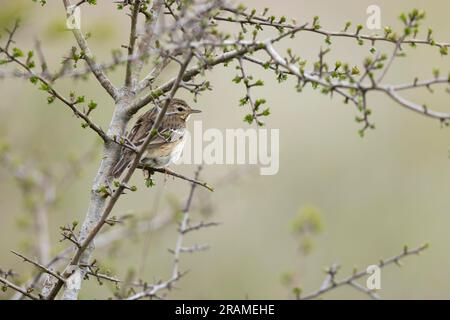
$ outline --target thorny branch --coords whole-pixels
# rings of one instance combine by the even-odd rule
[[[367,294],[372,298],[378,299],[378,297],[375,292],[360,285],[355,281],[368,275],[369,275],[367,270],[358,271],[360,272],[355,271],[352,275],[348,276],[341,280],[336,280],[335,278],[339,268],[336,264],[326,270],[327,276],[322,285],[320,289],[304,296],[298,296],[302,300],[307,300],[317,298],[322,295],[332,290],[345,285],[349,285]],[[414,249],[410,249],[405,246],[402,253],[399,254],[390,258],[380,260],[377,264],[378,268],[383,268],[392,264],[397,264],[395,265],[401,266],[401,260],[409,256],[418,255],[428,248],[428,244],[426,244],[421,246]]]
[[[105,142],[109,140],[107,136],[104,131],[89,118],[89,114],[86,112],[79,111],[77,107],[77,103],[72,96],[70,100],[66,98],[52,87],[51,83],[42,76],[38,75],[26,64],[21,61],[15,56],[8,51],[7,47],[0,47],[0,53],[4,53],[10,60],[11,62],[15,62],[27,71],[33,80],[34,83],[40,82],[42,84],[41,89],[50,93],[52,97],[56,98],[71,109],[76,116],[84,120],[88,126],[98,134]]]
[[[136,222],[129,225],[122,226],[100,233],[96,239],[96,248],[101,249],[112,245],[116,242],[151,231],[152,232],[159,230],[173,222],[177,209],[172,209],[148,219],[139,219]],[[247,172],[242,172],[242,170],[237,170],[231,172],[222,178],[217,183],[217,185],[225,185],[242,177]],[[66,261],[71,253],[71,248],[67,248],[55,256],[45,267],[50,268],[63,261]],[[189,227],[182,232],[185,233],[206,228],[220,225],[220,223],[214,222],[208,222],[202,221],[195,224],[187,226]],[[39,282],[44,272],[39,272],[27,283],[27,287],[36,288],[37,283]],[[198,201],[202,202],[202,207],[208,201],[204,197]],[[193,184],[196,181],[192,179]],[[21,298],[18,296],[14,298]]]
[[[172,272],[171,277],[167,280],[154,285],[150,285],[148,289],[142,292],[133,295],[127,298],[127,300],[138,300],[147,297],[149,298],[156,297],[160,291],[172,289],[174,285],[186,272],[180,272],[180,267],[179,265],[181,252],[195,252],[207,249],[206,246],[195,245],[187,250],[183,245],[184,236],[187,232],[216,225],[215,223],[197,225],[196,227],[189,226],[189,213],[197,184],[192,182],[189,194],[182,212],[182,216],[178,231],[178,238],[176,244],[175,249],[170,251],[174,257]],[[195,180],[197,180],[203,167],[199,166],[195,174]]]
[[[63,278],[58,274],[52,270],[41,264],[33,260],[26,257],[25,256],[14,251],[11,252],[24,260],[25,261],[30,263],[38,268],[44,272],[60,280],[61,281],[65,282],[65,279]]]
[[[72,286],[67,290],[65,292],[70,295],[69,299],[72,299],[73,295],[77,295],[81,287],[82,273],[83,273],[81,269],[77,267],[81,259],[83,254],[96,236],[103,226],[119,198],[121,196],[139,163],[141,158],[150,142],[156,137],[160,124],[166,112],[170,102],[173,98],[179,86],[182,77],[192,57],[192,53],[188,55],[180,69],[179,74],[163,107],[162,107],[148,136],[143,143],[122,180],[118,188],[114,191],[99,220],[79,246],[66,271],[63,276],[73,278]],[[52,290],[49,297],[52,298],[56,297],[63,283],[59,280]]]
[[[38,300],[41,298],[37,296],[28,291],[28,290],[21,287],[0,276],[0,283],[1,283],[5,286],[12,289],[13,290],[20,293],[25,296],[33,300]]]
[[[199,181],[195,179],[190,178],[175,172],[167,168],[155,168],[149,167],[144,164],[138,164],[137,168],[149,170],[151,172],[157,172],[165,174],[193,183],[203,187],[210,191],[214,191],[213,187],[209,186],[206,182]]]
[[[285,23],[286,18],[282,18],[278,21],[272,18],[274,16],[266,16],[256,15],[254,12],[248,13],[244,10],[237,8],[227,7],[223,7],[223,10],[234,14],[235,15],[244,17],[246,19],[237,19],[229,16],[222,18],[215,15],[214,19],[229,22],[243,24],[249,24],[263,26],[268,26],[278,29],[276,30],[293,29],[297,27],[295,23]],[[328,37],[340,37],[367,40],[373,43],[379,41],[392,43],[396,44],[397,42],[395,34],[393,34],[391,28],[387,27],[384,36],[375,35],[375,36],[360,34],[361,29],[358,25],[355,32],[349,32],[350,22],[347,22],[344,31],[335,32],[322,29],[318,23],[313,24],[312,26],[303,28],[302,31],[316,33]],[[450,43],[446,42],[435,42],[430,33],[426,39],[419,39],[415,38],[411,39],[403,39],[400,44],[413,44],[434,45],[440,48],[445,47],[450,47]],[[318,22],[318,16],[315,20]]]

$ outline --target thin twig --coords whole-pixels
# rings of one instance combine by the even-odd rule
[[[97,64],[94,59],[94,57],[81,30],[72,27],[72,31],[77,42],[80,48],[83,52],[83,58],[89,66],[92,72],[95,76],[104,89],[108,92],[111,97],[115,100],[117,99],[119,95],[118,91],[104,72]],[[67,13],[70,8],[73,8],[70,0],[63,0],[66,11]]]
[[[327,273],[327,277],[331,277],[331,280],[325,282],[318,291],[311,293],[300,298],[303,300],[307,300],[316,298],[334,289],[345,285],[349,285],[359,279],[369,274],[368,273],[367,270],[363,270],[345,278],[339,281],[334,280],[334,277],[337,272],[336,268],[330,268]],[[402,253],[387,259],[382,260],[377,264],[379,268],[383,268],[389,265],[394,264],[399,264],[401,260],[409,256],[414,255],[418,255],[429,247],[425,244],[417,248],[409,250],[406,246]]]
[[[150,286],[150,288],[141,292],[135,294],[127,298],[127,300],[138,300],[147,297],[154,297],[159,291],[167,289],[170,290],[173,286],[185,273],[179,271],[179,266],[180,256],[182,252],[192,252],[207,248],[198,246],[198,250],[194,250],[190,251],[183,247],[183,242],[184,236],[188,229],[189,216],[189,212],[192,202],[194,194],[197,184],[191,182],[191,186],[189,194],[182,212],[182,220],[180,226],[175,248],[172,252],[174,257],[173,260],[173,264],[172,275],[168,280],[155,285]],[[197,169],[195,176],[195,180],[197,180],[202,169],[201,164]],[[182,250],[186,249],[186,251]]]
[[[77,277],[75,281],[80,281],[83,279],[79,275],[79,270],[73,273],[72,269],[77,266],[84,252],[92,241],[97,235],[103,226],[113,208],[120,197],[138,165],[142,156],[150,142],[157,136],[157,129],[160,125],[167,110],[170,102],[174,97],[183,76],[189,63],[192,58],[192,53],[189,53],[179,71],[177,78],[167,99],[164,106],[161,109],[149,134],[142,145],[138,153],[135,157],[125,176],[119,186],[113,194],[101,215],[100,219],[89,233],[77,250],[63,276],[65,278],[72,276]],[[61,288],[63,283],[59,280],[49,295],[49,299],[54,299]]]
[[[0,277],[0,283],[2,283],[6,286],[16,291],[33,300],[39,300],[41,299],[37,296],[36,296],[30,292],[26,289],[22,288],[21,287],[16,285],[13,283],[2,277]]]
[[[98,134],[105,142],[109,140],[109,138],[102,129],[91,120],[88,115],[78,110],[75,103],[71,102],[67,99],[61,94],[54,89],[49,81],[40,75],[37,74],[26,65],[8,52],[6,48],[0,47],[0,52],[2,52],[10,59],[19,65],[23,68],[33,77],[37,79],[48,88],[48,92],[50,93],[73,111],[76,116],[84,120],[88,126]]]
[[[144,164],[142,163],[137,166],[137,168],[142,169],[148,170],[151,172],[157,172],[169,175],[189,182],[194,183],[209,190],[213,192],[214,188],[210,186],[205,182],[200,181],[193,179],[190,178],[175,172],[173,170],[166,168],[154,168]]]
[[[136,0],[134,3],[132,10],[131,21],[130,35],[129,39],[128,52],[128,56],[133,56],[134,53],[136,40],[137,40],[136,29],[141,2],[140,0]],[[129,87],[131,86],[132,78],[132,70],[134,61],[128,60],[126,68],[126,73],[125,86]]]
[[[39,263],[28,258],[21,254],[14,251],[10,251],[14,254],[18,256],[23,259],[23,260],[32,264],[37,267],[44,272],[51,275],[61,281],[65,282],[65,279],[58,274],[52,270]]]

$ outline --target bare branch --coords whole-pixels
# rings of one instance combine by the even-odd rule
[[[132,13],[131,18],[131,22],[130,35],[128,49],[128,56],[130,57],[134,55],[135,45],[137,37],[136,33],[136,29],[141,2],[140,0],[136,0],[133,5]],[[132,60],[128,60],[126,68],[126,75],[125,84],[126,88],[131,86],[132,78],[132,70],[133,64]]]
[[[130,77],[131,85],[134,88],[138,82],[139,77],[141,72],[144,65],[145,59],[148,55],[151,48],[157,32],[159,32],[157,29],[157,24],[160,17],[163,11],[164,7],[164,0],[156,0],[152,2],[151,12],[151,16],[146,18],[144,34],[142,38],[138,48],[137,55],[142,57],[135,61]]]
[[[154,168],[149,166],[142,163],[137,166],[137,168],[147,170],[151,172],[157,172],[169,175],[189,182],[194,183],[207,189],[213,192],[214,188],[210,186],[205,182],[198,181],[194,179],[189,178],[173,171],[171,169],[165,168]]]
[[[180,227],[179,231],[185,234],[189,232],[199,230],[201,229],[220,225],[220,223],[214,222],[207,222],[201,221],[201,222],[194,225],[188,225],[183,231]]]
[[[179,273],[179,263],[180,255],[182,251],[183,242],[185,231],[188,227],[189,219],[189,210],[191,206],[196,186],[196,184],[192,183],[189,195],[182,213],[183,215],[181,223],[179,228],[180,232],[179,233],[178,238],[174,252],[174,264],[172,274],[172,278],[176,278]],[[195,175],[195,179],[198,179],[200,173],[202,169],[202,166],[199,166]]]
[[[371,299],[376,300],[380,300],[380,296],[373,291],[375,290],[369,289],[367,288],[354,281],[350,281],[349,285],[362,292],[368,295]]]
[[[32,264],[37,267],[44,272],[60,280],[61,281],[65,282],[65,279],[63,278],[58,274],[52,270],[39,263],[28,258],[23,255],[18,253],[14,251],[10,251],[14,254],[18,256],[23,259],[23,260]]]
[[[98,134],[106,143],[109,139],[103,130],[90,119],[88,114],[85,113],[78,110],[76,103],[71,101],[67,99],[61,94],[54,89],[49,81],[42,77],[43,76],[38,75],[25,64],[12,55],[4,48],[0,47],[0,52],[4,53],[7,57],[19,65],[23,68],[33,77],[41,82],[45,86],[45,90],[60,101],[67,106],[73,111],[76,116],[84,120],[88,126]]]
[[[180,273],[179,267],[180,255],[184,252],[194,252],[208,249],[207,246],[195,246],[188,248],[183,247],[184,236],[189,228],[189,212],[193,199],[194,194],[197,184],[193,183],[192,182],[189,194],[182,212],[182,220],[179,229],[178,238],[176,244],[175,249],[171,251],[174,256],[173,264],[172,275],[167,281],[154,285],[150,286],[150,288],[127,298],[127,300],[138,300],[147,297],[154,297],[159,291],[167,289],[170,290],[175,283],[186,273]],[[197,180],[202,169],[201,164],[197,169],[195,176],[195,180]]]
[[[330,267],[327,272],[327,276],[326,280],[319,290],[301,297],[302,300],[307,300],[316,298],[338,287],[346,285],[351,285],[355,288],[355,281],[369,274],[368,273],[367,270],[356,272],[352,275],[345,278],[337,282],[334,278],[337,271],[337,267]],[[379,268],[383,268],[389,265],[394,264],[399,264],[401,260],[409,256],[414,255],[418,255],[428,248],[428,244],[426,244],[414,249],[404,248],[403,252],[398,255],[392,257],[387,259],[382,260],[377,264]],[[360,290],[359,286],[357,289]]]
[[[414,103],[407,100],[396,93],[393,87],[384,87],[379,89],[384,92],[389,96],[395,101],[406,108],[426,116],[437,119],[442,121],[446,121],[450,120],[450,113],[447,113],[435,111],[429,109],[425,106],[418,105]]]
[[[95,278],[100,279],[106,280],[117,284],[118,283],[122,282],[122,281],[114,277],[104,274],[99,273],[95,273],[91,271],[88,271],[87,274],[90,275],[94,276]]]
[[[5,286],[10,288],[33,300],[39,300],[41,299],[37,296],[36,296],[30,292],[26,289],[22,288],[21,287],[16,285],[13,283],[2,277],[0,277],[0,283],[3,283]]]
[[[77,42],[79,46],[83,53],[83,58],[89,66],[92,72],[102,86],[109,94],[114,100],[117,100],[119,94],[118,91],[104,72],[97,64],[84,36],[80,30],[76,28],[72,28],[72,31]],[[70,0],[63,0],[65,8],[67,13],[69,13],[69,10],[74,10],[74,6],[73,8]]]

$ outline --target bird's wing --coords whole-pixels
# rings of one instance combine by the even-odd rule
[[[154,124],[154,119],[156,118],[157,112],[155,108],[150,110],[145,114],[139,118],[129,134],[129,140],[137,147],[143,144],[145,140],[148,136]],[[150,142],[149,147],[155,147],[159,146],[163,144],[177,141],[183,137],[184,131],[173,128],[164,128],[159,130],[158,135]]]

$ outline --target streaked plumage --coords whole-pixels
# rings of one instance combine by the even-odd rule
[[[156,168],[161,168],[169,165],[178,160],[181,155],[185,141],[186,122],[191,114],[200,112],[189,107],[183,100],[173,98],[158,130],[159,134],[150,143],[142,158],[142,162]],[[127,137],[138,149],[141,146],[149,134],[158,114],[159,109],[155,107],[145,113],[139,118]],[[124,149],[121,157],[115,167],[113,173],[115,177],[119,177],[131,162],[133,153],[130,149]]]

